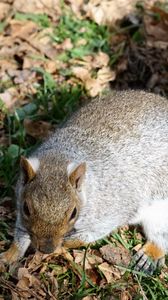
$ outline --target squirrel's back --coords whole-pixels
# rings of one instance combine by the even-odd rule
[[[160,96],[142,91],[114,91],[104,97],[96,98],[76,112],[63,126],[61,129],[56,130],[55,134],[39,149],[39,153],[47,150],[47,149],[55,151],[59,148],[63,151],[77,152],[77,155],[87,155],[91,158],[97,159],[100,151],[100,155],[110,148],[110,144],[114,149],[117,145],[121,148],[123,144],[132,143],[141,143],[141,147],[147,145],[152,148],[155,144],[167,141],[168,131],[168,124],[167,120],[168,112],[168,100]]]

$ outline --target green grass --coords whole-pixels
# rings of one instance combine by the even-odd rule
[[[96,52],[100,50],[108,53],[110,52],[109,39],[109,29],[105,26],[99,26],[92,21],[84,20],[79,20],[70,14],[61,16],[60,21],[56,28],[54,30],[53,35],[51,35],[52,40],[57,43],[62,43],[65,39],[70,38],[71,42],[73,46],[72,49],[66,51],[59,56],[60,60],[67,61],[71,58],[83,58],[83,56],[91,54]],[[85,40],[85,45],[79,45],[79,40]]]
[[[14,17],[16,20],[23,21],[29,20],[32,21],[40,26],[40,27],[45,28],[50,27],[51,25],[50,21],[47,15],[43,14],[37,14],[27,13],[25,14],[17,12],[16,13]]]

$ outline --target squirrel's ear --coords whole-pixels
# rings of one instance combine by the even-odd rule
[[[36,175],[36,173],[39,167],[39,163],[40,164],[38,159],[36,158],[30,158],[28,159],[23,156],[21,156],[20,163],[20,165],[24,175],[24,182],[26,183],[32,180]]]
[[[67,168],[68,175],[69,179],[70,184],[71,182],[72,187],[73,187],[78,190],[80,190],[80,188],[84,178],[86,170],[86,164],[85,162],[78,165],[76,165],[76,163],[72,162],[74,163],[70,163]]]

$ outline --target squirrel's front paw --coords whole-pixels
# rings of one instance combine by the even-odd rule
[[[163,265],[165,261],[165,255],[164,251],[154,244],[155,243],[148,242],[133,256],[134,266],[134,270],[137,271],[141,271],[148,274],[152,275],[156,269],[157,268],[163,266]]]
[[[5,265],[10,265],[18,261],[19,257],[19,252],[20,254],[18,246],[14,243],[12,243],[12,244],[8,250],[0,254],[0,272],[4,272],[5,270]]]

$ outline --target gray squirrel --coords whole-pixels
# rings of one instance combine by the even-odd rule
[[[108,95],[97,98],[82,107],[60,128],[28,158],[22,157],[20,177],[16,186],[17,206],[17,216],[14,241],[9,249],[1,255],[0,259],[9,264],[23,257],[31,241],[35,248],[45,253],[53,252],[59,246],[63,244],[68,247],[74,247],[93,242],[108,235],[115,229],[126,224],[139,224],[143,227],[147,240],[146,244],[135,254],[135,269],[152,273],[158,265],[163,265],[165,255],[168,250],[168,101],[161,96],[141,91],[112,91]]]

